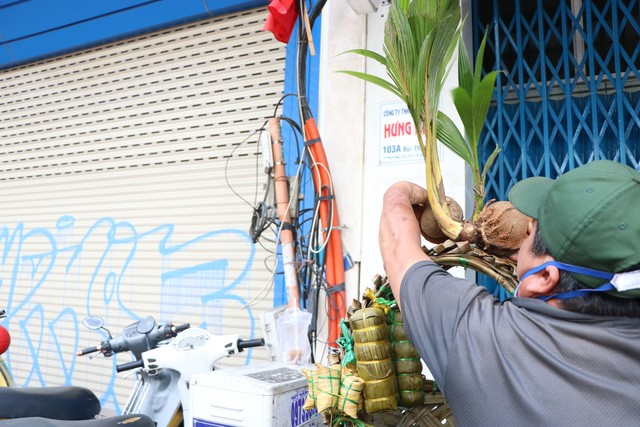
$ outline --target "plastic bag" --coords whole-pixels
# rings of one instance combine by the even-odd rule
[[[308,337],[308,330],[312,314],[297,308],[289,307],[280,315],[276,321],[278,339],[283,362],[287,363],[303,365],[310,363],[311,357],[311,348]]]

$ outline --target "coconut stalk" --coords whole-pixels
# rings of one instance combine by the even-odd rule
[[[451,216],[447,203],[437,150],[438,120],[439,102],[450,62],[460,37],[460,8],[458,0],[396,0],[391,5],[385,27],[383,48],[385,57],[369,50],[359,49],[350,51],[373,59],[384,65],[391,82],[369,74],[351,71],[344,72],[378,85],[394,93],[406,103],[416,129],[416,136],[425,161],[426,183],[429,204],[439,227],[446,236],[452,239],[467,238],[466,234],[475,234],[473,230],[463,226],[463,222],[456,220]]]
[[[426,183],[429,203],[440,228],[445,235],[453,239],[458,238],[462,231],[462,223],[453,219],[448,209],[437,149],[437,119],[439,108],[439,102],[447,71],[447,65],[450,61],[460,35],[460,8],[458,0],[404,0],[393,3],[385,26],[384,49],[387,61],[387,70],[392,79],[402,91],[410,96],[405,100],[417,130],[423,129],[425,139],[420,131],[416,133],[425,161]]]
[[[468,241],[488,248],[494,247],[493,238],[482,230],[483,218],[480,214],[484,208],[486,174],[498,153],[497,147],[481,169],[478,153],[478,146],[498,72],[494,71],[482,77],[482,63],[486,41],[486,33],[481,45],[473,69],[461,39],[461,27],[460,6],[458,0],[395,0],[391,5],[385,27],[383,48],[384,56],[369,50],[359,49],[349,51],[373,59],[385,67],[390,81],[370,74],[351,71],[341,71],[380,86],[392,92],[405,102],[414,122],[418,140],[425,161],[426,187],[429,205],[421,224],[425,238],[438,234],[455,241]],[[453,216],[445,193],[437,150],[437,139],[471,166],[474,183],[474,202],[473,213],[469,222]],[[452,57],[458,46],[458,71],[459,87],[452,92],[454,104],[464,126],[465,138],[450,118],[439,109],[439,101]],[[517,248],[526,235],[527,217],[509,209],[509,217],[505,219],[508,231],[497,229],[500,235],[510,234],[515,230],[525,230],[522,234],[514,235],[508,249]],[[430,240],[437,244],[441,240]],[[500,206],[503,211],[508,207]]]

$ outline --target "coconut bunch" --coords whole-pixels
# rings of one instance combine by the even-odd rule
[[[516,251],[526,236],[528,218],[517,211],[506,201],[485,204],[485,181],[487,173],[499,151],[497,147],[480,168],[478,146],[498,72],[494,71],[482,76],[482,64],[486,39],[486,34],[480,46],[473,70],[461,36],[461,17],[459,0],[393,0],[385,26],[383,49],[384,55],[368,50],[359,49],[350,51],[377,61],[385,67],[389,81],[370,74],[350,71],[343,72],[376,84],[393,93],[406,103],[416,129],[423,130],[416,135],[425,161],[426,187],[429,199],[421,220],[422,236],[434,243],[440,243],[448,239],[455,241],[466,241],[480,246],[483,250],[505,256]],[[474,181],[474,207],[470,218],[464,219],[462,210],[456,201],[446,196],[438,156],[437,141],[441,142],[470,165]],[[464,127],[464,137],[450,117],[440,110],[439,103],[451,60],[456,49],[458,50],[458,87],[452,91],[453,102]]]

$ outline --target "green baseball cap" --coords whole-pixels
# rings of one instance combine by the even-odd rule
[[[611,273],[621,273],[640,266],[640,172],[620,163],[607,160],[598,160],[586,164],[570,171],[554,180],[542,177],[527,178],[517,183],[509,192],[509,201],[521,212],[537,220],[542,238],[554,258],[559,262]],[[629,274],[623,291],[620,286],[610,294],[620,297],[633,298],[640,297],[640,277],[629,285]],[[592,288],[600,286],[607,281],[588,276],[570,273],[580,282]]]

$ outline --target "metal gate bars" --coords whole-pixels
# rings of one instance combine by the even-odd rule
[[[514,183],[528,176],[540,175],[554,178],[560,174],[594,159],[609,159],[640,168],[640,24],[640,0],[517,0],[508,2],[496,0],[474,0],[472,4],[475,50],[485,30],[489,32],[484,63],[485,72],[496,68],[503,71],[497,81],[494,99],[480,145],[485,159],[497,144],[503,150],[487,177],[487,193],[490,198],[505,199],[508,191]]]

